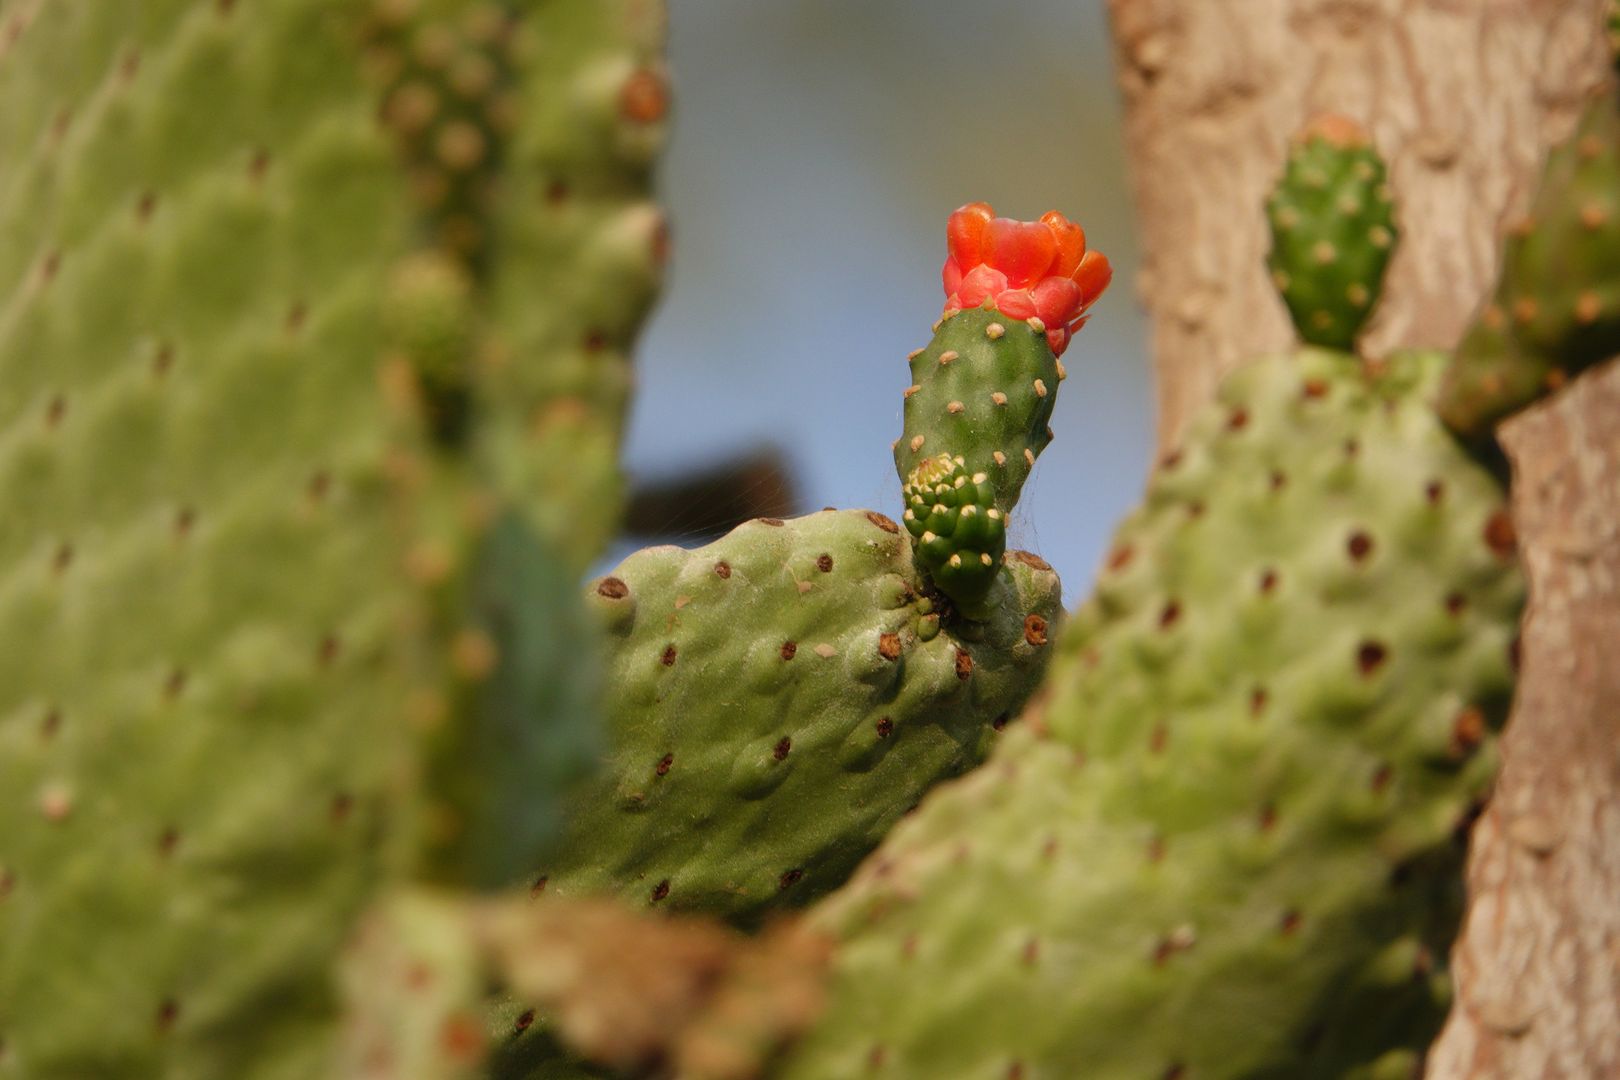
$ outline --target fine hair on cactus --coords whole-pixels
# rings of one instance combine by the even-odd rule
[[[1505,1080],[1619,1076],[1620,812],[1620,243],[1620,0],[1409,6],[1115,1],[1105,24],[1070,5],[698,5],[649,0],[0,0],[0,1080]]]

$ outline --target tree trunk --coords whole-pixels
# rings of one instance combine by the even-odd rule
[[[1161,450],[1175,446],[1189,414],[1210,398],[1219,376],[1250,355],[1288,346],[1294,334],[1263,269],[1268,242],[1262,207],[1292,133],[1318,111],[1342,112],[1365,123],[1388,162],[1403,233],[1379,309],[1361,345],[1372,355],[1400,345],[1452,346],[1495,275],[1501,227],[1524,209],[1547,146],[1569,133],[1582,100],[1606,75],[1598,0],[1110,0],[1118,64],[1126,99],[1127,138],[1145,252],[1140,291],[1153,317]],[[1620,639],[1620,364],[1611,363],[1504,426],[1502,436],[1515,470],[1514,502],[1531,593],[1519,695],[1502,747],[1504,766],[1492,805],[1475,831],[1469,865],[1470,908],[1455,956],[1458,1002],[1430,1058],[1431,1078],[1620,1076],[1620,666],[1612,658]]]
[[[1620,640],[1620,362],[1614,362],[1504,425],[1501,435],[1514,466],[1513,502],[1533,598],[1524,626],[1521,681],[1512,720],[1503,740],[1504,767],[1494,800],[1474,832],[1469,871],[1470,909],[1453,960],[1459,986],[1456,1006],[1431,1057],[1431,1078],[1522,1077],[1544,1080],[1620,1076],[1620,666],[1614,659]]]
[[[1496,273],[1498,227],[1523,208],[1547,146],[1570,131],[1583,98],[1605,75],[1599,0],[1111,0],[1118,67],[1126,98],[1127,139],[1145,255],[1140,290],[1153,317],[1161,449],[1174,445],[1189,412],[1211,396],[1217,378],[1250,355],[1287,346],[1293,338],[1286,312],[1264,271],[1268,240],[1261,205],[1280,170],[1286,139],[1320,110],[1344,113],[1366,124],[1389,165],[1403,234],[1378,312],[1362,345],[1374,354],[1399,345],[1451,346]]]

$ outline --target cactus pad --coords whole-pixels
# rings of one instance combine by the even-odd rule
[[[982,761],[1000,723],[1018,710],[1041,676],[1060,601],[1059,579],[1041,560],[1020,553],[1004,566],[998,605],[983,624],[944,620],[920,590],[908,535],[888,518],[865,511],[826,511],[790,521],[759,519],[696,551],[665,547],[642,550],[592,586],[590,594],[612,635],[608,658],[610,759],[606,779],[579,800],[568,845],[542,872],[549,892],[607,891],[664,908],[710,911],[747,922],[771,907],[801,903],[835,886],[930,784]]]
[[[1463,339],[1439,393],[1438,409],[1446,423],[1465,438],[1486,439],[1498,421],[1560,385],[1589,365],[1620,353],[1620,103],[1607,91],[1591,100],[1574,135],[1551,152],[1529,215],[1509,232],[1497,289]]]
[[[986,472],[994,492],[993,505],[1004,514],[1010,513],[1039,454],[1051,440],[1050,421],[1063,368],[1046,343],[1045,333],[987,307],[968,309],[945,319],[930,345],[914,353],[910,360],[913,384],[905,399],[903,436],[894,446],[895,467],[904,485],[918,467],[942,454],[961,458],[968,473]]]
[[[14,509],[0,543],[0,669],[0,1077],[171,1076],[308,1077],[329,1074],[337,1024],[333,958],[362,908],[409,865],[406,779],[418,774],[421,725],[444,721],[449,677],[487,676],[501,704],[518,704],[536,681],[532,609],[521,608],[506,657],[470,636],[458,653],[428,631],[432,590],[465,597],[488,508],[516,503],[554,548],[568,512],[489,464],[485,432],[522,428],[521,462],[562,429],[586,434],[544,455],[552,472],[607,475],[608,499],[577,501],[582,522],[556,572],[588,558],[608,526],[623,377],[607,359],[588,396],[580,356],[621,350],[657,268],[643,183],[654,132],[637,75],[655,46],[643,3],[564,0],[544,5],[545,70],[532,61],[540,14],[518,19],[482,2],[154,2],[8,4],[0,49],[0,493]],[[470,77],[457,115],[483,117],[508,142],[478,163],[549,161],[578,169],[590,208],[471,182],[454,195],[516,236],[546,233],[550,247],[459,248],[441,226],[424,157],[398,139],[391,74],[469,44],[491,27],[512,42],[492,83]],[[633,280],[621,319],[588,331],[594,292]],[[420,20],[396,42],[373,38],[377,18]],[[534,278],[568,274],[581,286],[535,299]],[[499,366],[511,341],[546,362]],[[528,220],[573,207],[567,230]],[[512,567],[509,547],[481,569]]]
[[[1274,282],[1286,302],[1300,337],[1309,344],[1348,350],[1370,314],[1382,288],[1384,274],[1398,235],[1383,163],[1362,127],[1344,117],[1329,115],[1317,119],[1303,131],[1289,151],[1285,170],[1266,206],[1273,240],[1267,263]]]
[[[1409,353],[1366,368],[1346,354],[1309,351],[1255,363],[1232,374],[1119,532],[1095,594],[1065,629],[1043,706],[1015,727],[983,768],[934,792],[815,917],[841,936],[831,1010],[794,1057],[785,1075],[990,1078],[1332,1076],[1415,1061],[1445,1014],[1443,961],[1460,900],[1460,847],[1453,838],[1493,774],[1492,728],[1506,710],[1521,589],[1499,485],[1456,447],[1425,406],[1443,358]]]

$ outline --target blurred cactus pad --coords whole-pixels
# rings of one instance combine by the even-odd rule
[[[0,544],[0,1077],[307,1077],[325,1075],[334,1037],[334,958],[360,910],[386,883],[415,873],[482,885],[531,860],[551,827],[545,810],[509,811],[510,767],[472,794],[426,757],[450,746],[483,754],[529,705],[533,729],[568,720],[589,690],[537,676],[531,613],[566,626],[578,575],[616,525],[617,445],[628,380],[624,356],[659,279],[663,224],[645,194],[665,110],[660,8],[643,0],[538,0],[520,3],[292,0],[15,0],[0,6],[0,486],[7,517]],[[587,760],[588,739],[559,731],[560,754],[531,732],[518,755],[549,777]],[[454,841],[492,816],[521,821],[511,850],[470,851]],[[517,563],[492,609],[481,579]],[[590,667],[551,651],[558,672]]]

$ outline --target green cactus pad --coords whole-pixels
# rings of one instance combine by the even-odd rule
[[[942,453],[962,458],[967,473],[986,472],[994,491],[994,505],[1004,515],[1012,511],[1036,458],[1051,440],[1049,424],[1059,383],[1066,373],[1047,345],[1044,327],[1013,319],[986,305],[946,316],[930,344],[909,357],[913,385],[906,392],[903,436],[894,446],[894,461],[903,484],[921,463]]]
[[[534,686],[558,655],[535,658],[535,626],[555,615],[542,582],[519,583],[505,637],[498,591],[476,575],[550,571],[567,581],[611,527],[623,349],[657,259],[651,243],[623,256],[626,206],[643,221],[649,125],[641,85],[657,4],[560,0],[514,24],[488,3],[145,2],[10,5],[0,46],[0,460],[0,493],[12,509],[0,546],[0,937],[0,1077],[174,1076],[303,1077],[329,1075],[336,1028],[333,959],[363,906],[410,865],[409,784],[461,678],[487,676],[480,713],[449,713],[489,736],[526,703],[549,714],[570,689]],[[575,145],[596,197],[546,248],[484,250],[476,267],[444,242],[384,106],[391,56],[368,37],[374,16],[422,17],[409,48],[432,54],[447,24],[471,33],[494,12],[519,47],[503,79],[518,101],[503,162],[546,140],[559,170]],[[479,211],[514,236],[540,233],[559,204],[505,187]],[[593,395],[569,392],[593,339],[580,324],[625,295]],[[459,597],[497,648],[454,653],[426,608]],[[501,507],[516,507],[538,539],[515,546],[474,542]],[[519,483],[538,455],[552,474],[607,476],[605,493]],[[524,777],[524,837],[544,830],[537,782]],[[441,388],[467,385],[464,417],[444,427]],[[513,341],[542,374],[496,375]],[[575,121],[603,98],[617,103],[618,126]],[[544,21],[545,71],[525,51]],[[544,275],[573,284],[541,295],[531,288]],[[573,513],[584,523],[566,538],[557,524]],[[633,277],[639,291],[595,297]]]
[[[410,232],[410,205],[342,22],[319,0],[265,4],[51,4],[26,6],[0,65],[0,290],[10,298],[0,325],[5,438],[0,450],[0,496],[9,508],[0,613],[0,1077],[314,1076],[331,1045],[330,959],[383,866],[379,847],[400,740],[389,734],[410,682],[396,638],[410,598],[387,464],[392,424],[377,388],[384,283]]]
[[[995,490],[984,471],[968,475],[963,457],[943,453],[922,463],[908,476],[902,492],[906,507],[902,522],[915,541],[916,556],[936,583],[969,617],[977,617],[999,574],[1006,538],[1004,513],[994,506]]]
[[[1529,215],[1508,234],[1497,289],[1463,339],[1439,392],[1438,407],[1444,421],[1462,436],[1475,440],[1487,438],[1497,422],[1561,385],[1589,365],[1620,353],[1620,105],[1609,92],[1591,100],[1574,135],[1551,152]]]
[[[501,199],[490,208],[488,233],[497,239],[488,255],[487,342],[482,355],[479,461],[499,490],[518,502],[537,533],[582,575],[616,533],[625,495],[618,450],[632,384],[631,351],[662,283],[669,242],[663,214],[652,200],[653,170],[665,142],[670,95],[662,59],[666,22],[663,0],[551,0],[525,3],[512,48],[522,61],[511,98],[522,121],[506,140]]]
[[[1425,405],[1443,358],[1409,353],[1367,369],[1345,354],[1310,351],[1255,363],[1231,375],[1120,531],[1095,594],[1064,631],[1044,706],[1015,727],[983,768],[933,793],[814,917],[841,938],[832,1006],[784,1075],[991,1078],[1335,1077],[1415,1059],[1442,1021],[1447,981],[1441,971],[1462,894],[1457,833],[1493,774],[1492,726],[1503,716],[1512,684],[1510,654],[1523,592],[1498,484],[1459,450]]]
[[[612,634],[607,667],[610,758],[606,779],[579,800],[571,838],[558,858],[540,870],[550,889],[570,894],[604,891],[667,908],[708,911],[746,922],[774,907],[801,903],[835,886],[931,783],[982,761],[1000,724],[1020,707],[1044,671],[1047,635],[1060,610],[1059,579],[1041,560],[1023,554],[1007,559],[998,605],[986,622],[952,625],[920,591],[909,538],[894,522],[870,511],[827,511],[790,521],[759,519],[696,551],[665,547],[642,550],[592,586],[590,595]]]
[[[335,1077],[387,1077],[391,1080],[470,1080],[481,1075],[488,1038],[480,1006],[489,983],[486,960],[472,939],[474,911],[462,894],[424,889],[402,889],[390,892],[361,919],[340,963],[339,974],[347,1007]]]
[[[1309,126],[1290,149],[1285,169],[1266,206],[1273,241],[1267,264],[1302,339],[1309,344],[1349,350],[1378,298],[1389,259],[1398,236],[1383,163],[1364,131],[1351,120],[1326,115]]]

